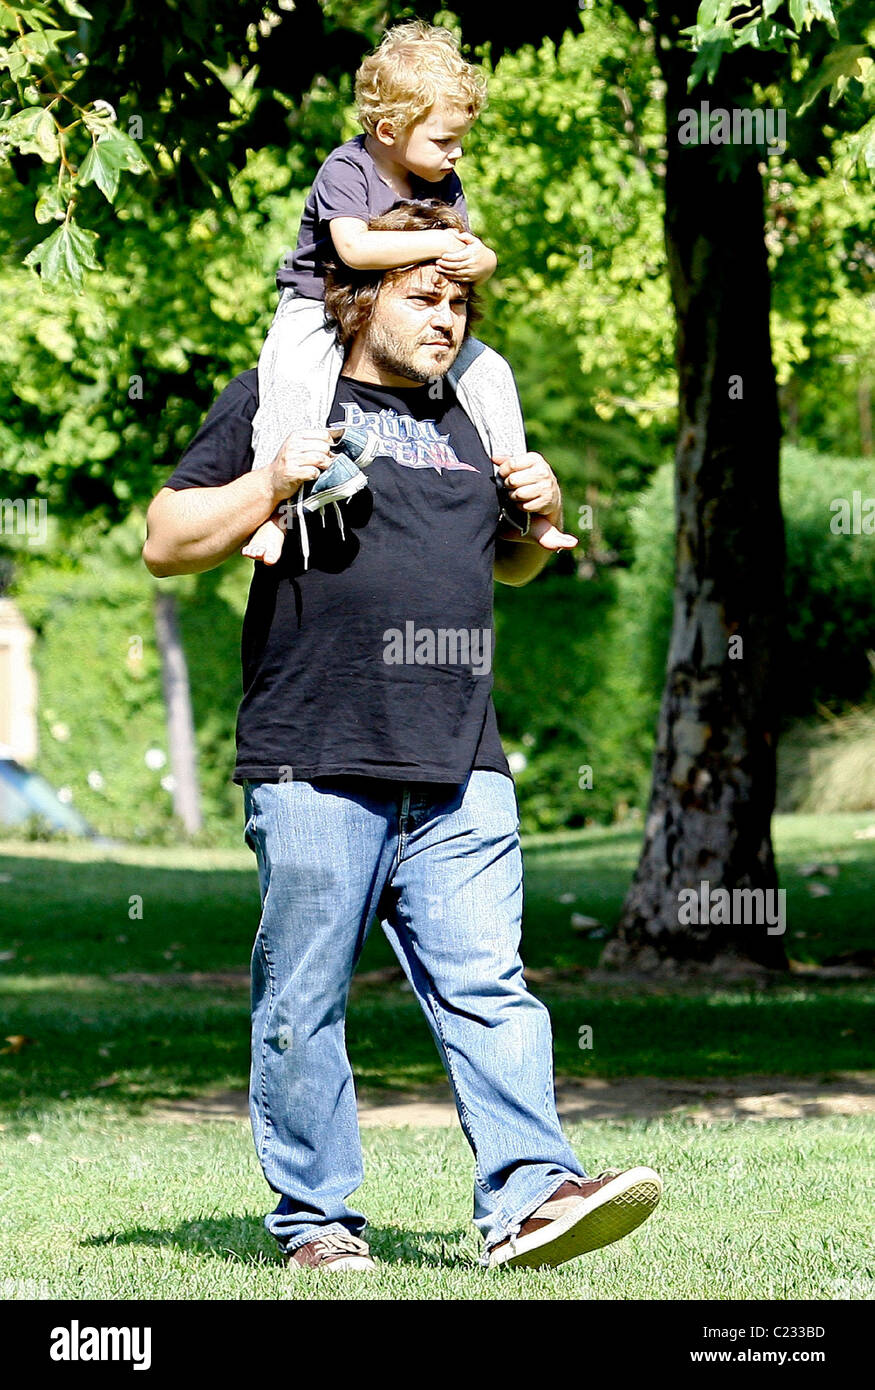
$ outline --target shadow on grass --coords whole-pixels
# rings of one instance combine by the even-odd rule
[[[31,1039],[18,1053],[0,1057],[0,1104],[19,1123],[37,1120],[41,1109],[60,1103],[110,1104],[136,1117],[152,1102],[181,1099],[216,1089],[245,1089],[249,1078],[249,1018],[246,992],[136,990],[111,985],[81,991],[60,989],[52,981],[6,1002],[0,1019],[3,1035],[26,1035]],[[873,1051],[873,986],[775,987],[765,994],[741,990],[683,996],[613,997],[608,988],[588,989],[585,981],[561,991],[535,989],[552,1013],[556,1075],[610,1078],[635,1075],[686,1078],[765,1073],[815,1075],[870,1068]],[[417,1087],[445,1080],[442,1065],[419,1007],[407,992],[388,989],[365,991],[349,1005],[347,1031],[349,1057],[359,1085],[385,1089]],[[591,1027],[591,1048],[581,1048],[581,1026]]]
[[[174,867],[170,851],[166,868],[10,854],[0,858],[4,874],[0,974],[0,1038],[15,1038],[0,1057],[0,1101],[11,1115],[34,1116],[41,1106],[78,1101],[110,1101],[136,1114],[146,1103],[247,1085],[249,1061],[248,965],[259,914],[255,865],[242,869]],[[553,1012],[557,1075],[699,1077],[753,1073],[818,1074],[871,1067],[873,984],[808,985],[793,976],[765,991],[714,989],[643,997],[621,986],[591,985],[584,976],[564,986],[531,987]],[[619,860],[619,846],[633,850],[636,833],[625,830],[578,838],[557,858],[532,857],[527,874],[523,956],[529,968],[594,966],[605,943],[573,931],[574,910],[611,924],[619,910],[630,872]],[[788,950],[795,959],[815,960],[868,943],[875,878],[875,855],[845,837],[839,874],[826,885],[829,895],[813,897],[798,868],[819,853],[813,830],[784,862],[788,888]],[[442,1080],[444,1074],[427,1027],[411,994],[387,986],[354,996],[349,1012],[348,1045],[357,1080],[372,1087],[405,1088]],[[361,973],[397,963],[381,931],[372,929],[360,963]],[[208,988],[182,987],[185,972],[209,972]],[[850,833],[827,823],[820,836],[824,845]],[[154,974],[155,987],[113,977]],[[240,978],[237,989],[215,983],[220,971]],[[581,1048],[582,1026],[593,1028],[593,1048]],[[143,915],[131,917],[131,898],[139,899]]]
[[[88,1237],[79,1242],[82,1247],[141,1246],[170,1247],[223,1260],[230,1256],[242,1264],[258,1267],[282,1264],[278,1246],[267,1233],[260,1219],[244,1216],[187,1222],[165,1229],[138,1228]],[[363,1232],[374,1256],[386,1264],[405,1264],[446,1269],[450,1267],[471,1268],[471,1257],[457,1248],[470,1234],[463,1230],[409,1232],[397,1227],[369,1226]]]

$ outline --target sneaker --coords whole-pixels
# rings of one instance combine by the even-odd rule
[[[563,1183],[551,1197],[520,1225],[519,1230],[492,1248],[489,1260],[489,1269],[504,1265],[533,1267],[555,1266],[620,1239],[632,1231],[651,1215],[660,1200],[663,1185],[659,1175],[650,1167],[635,1167],[624,1171],[608,1169],[593,1179],[575,1177]]]
[[[370,1253],[368,1244],[350,1233],[328,1232],[323,1236],[315,1238],[301,1246],[285,1257],[286,1265],[339,1272],[351,1270],[376,1271],[377,1266]]]
[[[341,539],[345,539],[343,521],[338,502],[349,498],[368,484],[361,469],[372,462],[380,448],[380,439],[376,436],[353,425],[336,429],[338,435],[331,449],[337,456],[330,467],[322,471],[314,481],[308,496],[304,499],[303,488],[299,488],[294,509],[299,521],[305,570],[309,567],[310,546],[306,528],[305,511],[314,512],[321,509],[323,526],[325,522],[324,509],[329,503],[333,504],[340,529]]]
[[[372,462],[380,445],[377,436],[354,426],[346,426],[332,447],[336,457],[333,464],[318,476],[303,504],[305,510],[312,512],[323,508],[330,502],[336,503],[353,495],[367,485],[362,469]]]
[[[493,475],[498,492],[501,511],[501,518],[522,536],[529,535],[532,513],[526,510],[513,501],[506,483],[496,468]]]

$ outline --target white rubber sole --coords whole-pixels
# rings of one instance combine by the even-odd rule
[[[295,1272],[306,1271],[320,1275],[332,1273],[353,1271],[362,1272],[378,1272],[378,1266],[371,1257],[359,1255],[348,1255],[327,1263],[321,1264],[315,1268],[307,1266],[298,1265],[292,1260],[287,1260],[287,1268]]]
[[[319,1273],[330,1273],[350,1271],[377,1272],[377,1266],[373,1260],[365,1256],[347,1256],[321,1266]]]
[[[343,500],[352,496],[367,485],[367,480],[362,472],[333,488],[326,489],[314,495],[310,495],[303,503],[303,509],[311,513],[322,509],[331,502]]]
[[[658,1174],[650,1167],[635,1167],[608,1182],[592,1196],[575,1201],[572,1209],[546,1226],[505,1246],[490,1258],[488,1268],[555,1266],[623,1238],[650,1216],[660,1201],[663,1184]]]

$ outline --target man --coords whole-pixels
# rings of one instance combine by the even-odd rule
[[[238,716],[235,780],[243,785],[246,840],[257,856],[263,910],[252,954],[252,1059],[250,1109],[256,1149],[267,1181],[281,1199],[265,1222],[290,1264],[332,1271],[376,1268],[362,1234],[367,1218],[346,1202],[364,1178],[354,1086],[343,1038],[348,987],[375,912],[425,1013],[452,1087],[462,1128],[474,1154],[474,1221],[485,1240],[481,1265],[554,1265],[618,1239],[648,1217],[659,1199],[662,1182],[650,1167],[588,1177],[564,1136],[555,1110],[550,1015],[526,988],[519,952],[523,883],[516,792],[498,734],[491,694],[492,581],[524,584],[541,569],[549,554],[529,539],[497,538],[502,512],[491,459],[444,378],[463,346],[472,307],[470,291],[427,264],[389,272],[355,272],[339,265],[326,290],[326,306],[348,351],[325,428],[292,434],[271,467],[250,472],[256,372],[244,372],[222,394],[178,467],[149,508],[144,561],[155,576],[204,571],[232,556],[263,521],[331,463],[329,426],[356,424],[380,439],[364,488],[345,502],[344,526],[312,524],[308,565],[293,526],[277,565],[255,567],[243,628],[243,697]],[[542,456],[530,452],[501,464],[513,503],[562,526],[561,495],[554,475]]]

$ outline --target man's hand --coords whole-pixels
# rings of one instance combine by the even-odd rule
[[[502,456],[492,459],[506,484],[512,501],[525,510],[542,514],[556,525],[560,525],[562,513],[561,494],[558,482],[551,468],[540,454],[530,452],[516,457]]]
[[[510,525],[498,532],[494,573],[499,582],[518,585],[526,583],[544,567],[549,553],[572,548],[578,544],[578,538],[562,532],[562,502],[558,482],[549,466],[541,455],[530,452],[515,458],[501,456],[493,460],[506,485],[509,497],[517,506],[531,513],[529,533],[524,537]],[[510,547],[502,542],[513,542]]]
[[[333,461],[329,449],[333,436],[325,429],[301,431],[288,437],[270,467],[248,471],[227,484],[175,490],[164,486],[153,500],[147,512],[147,539],[143,549],[143,560],[154,577],[203,572],[215,567],[244,545],[289,497],[296,493],[303,482],[315,479]]]
[[[270,478],[278,500],[293,496],[304,482],[313,480],[334,461],[330,450],[334,436],[326,429],[307,429],[296,432],[287,438],[269,468]]]
[[[478,283],[484,281],[493,273],[497,264],[496,254],[478,238],[467,232],[457,233],[458,238],[465,243],[461,249],[444,253],[436,262],[436,269],[451,279]]]

